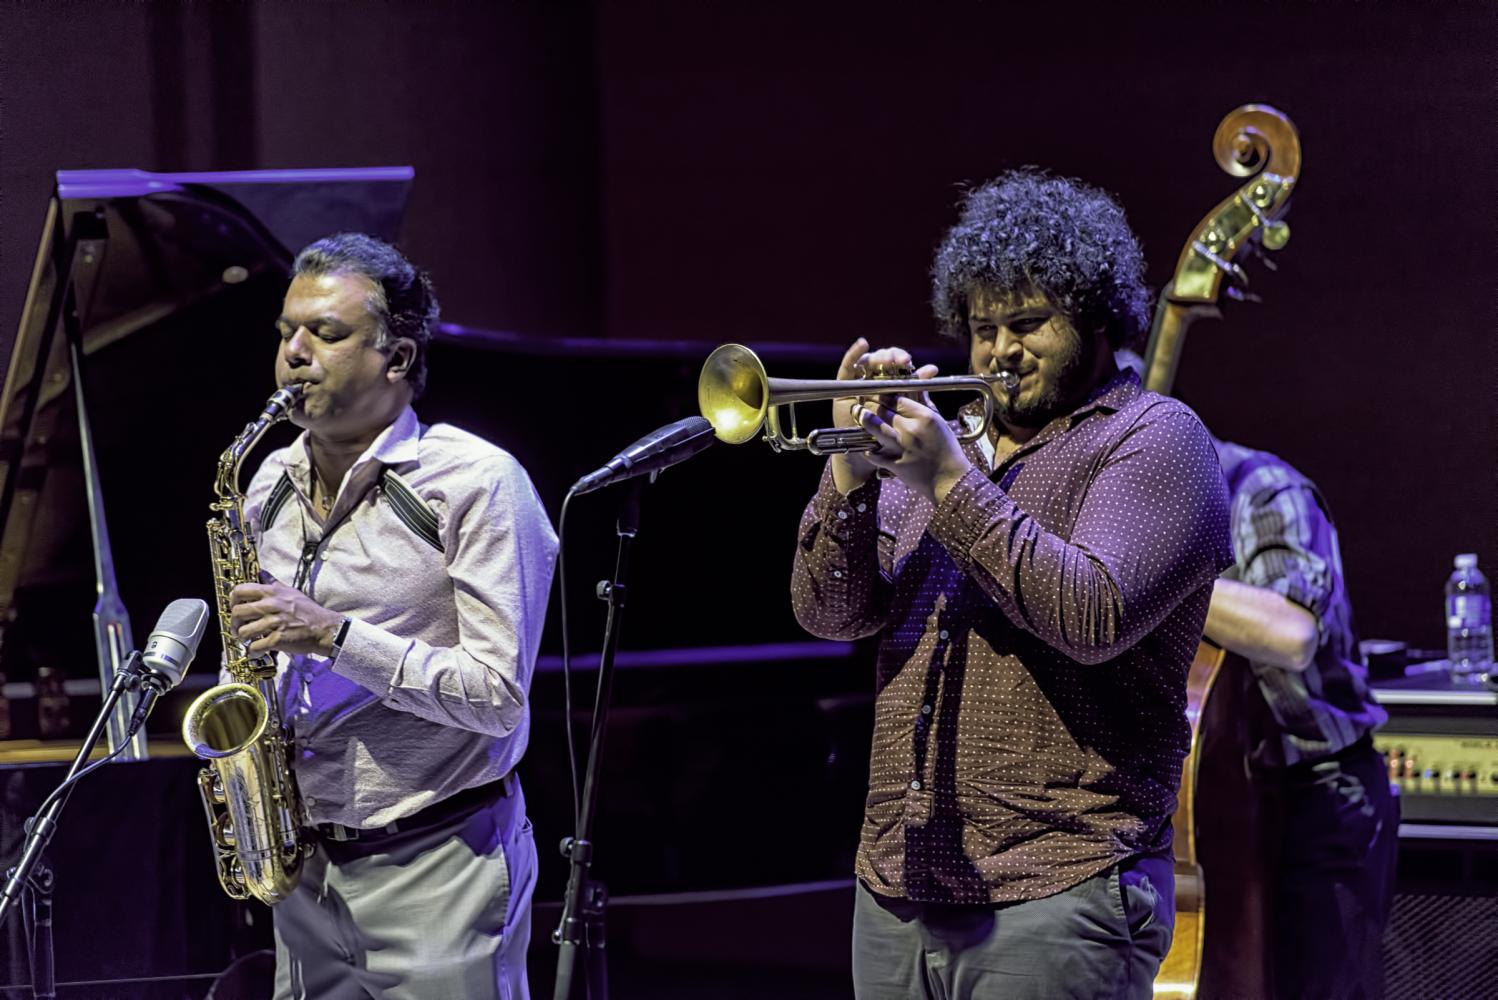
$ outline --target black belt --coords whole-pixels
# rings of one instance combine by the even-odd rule
[[[411,815],[377,828],[357,828],[335,823],[316,824],[314,828],[320,838],[337,842],[358,841],[369,841],[453,822],[472,814],[500,799],[512,795],[513,772],[495,781],[462,790]]]

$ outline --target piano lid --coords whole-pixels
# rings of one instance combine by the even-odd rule
[[[333,232],[354,229],[392,240],[399,229],[414,172],[408,167],[356,169],[244,171],[169,174],[130,170],[58,171],[56,192],[44,230],[11,361],[26,361],[46,329],[60,246],[74,236],[83,250],[73,266],[87,353],[194,300],[271,268],[284,275],[295,251],[313,240]],[[10,389],[0,401],[0,424],[7,420]]]
[[[331,232],[358,230],[392,241],[398,234],[414,175],[411,167],[164,173],[131,170],[58,171],[0,400],[0,629],[13,623],[19,590],[31,582],[91,577],[86,556],[88,529],[79,474],[81,445],[64,313],[70,302],[61,275],[68,274],[82,343],[88,407],[100,449],[103,491],[118,506],[127,506],[125,484],[110,481],[111,447],[118,448],[126,425],[136,434],[147,417],[177,416],[171,404],[201,398],[203,370],[187,371],[181,354],[162,351],[188,316],[213,336],[207,363],[224,367],[236,343],[270,329],[261,307],[269,298],[278,304],[295,250]],[[271,387],[269,353],[243,379],[256,399]],[[138,581],[122,579],[123,596],[134,597]],[[154,352],[159,363],[147,365],[134,355]],[[151,449],[144,446],[131,461],[145,461]],[[217,387],[233,398],[226,378]],[[155,613],[142,603],[136,614]]]
[[[391,167],[156,173],[133,169],[59,171],[56,176],[58,196],[65,201],[90,201],[151,198],[160,201],[168,196],[187,194],[223,204],[224,200],[238,206],[249,223],[258,223],[290,254],[318,238],[334,232],[356,230],[393,241],[403,216],[414,171],[410,166]]]

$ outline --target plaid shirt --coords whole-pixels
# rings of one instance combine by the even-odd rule
[[[966,446],[973,467],[937,506],[897,480],[874,480],[844,497],[826,475],[802,519],[792,582],[793,606],[803,627],[822,637],[848,639],[880,633],[870,782],[856,871],[872,892],[922,901],[988,904],[1054,895],[1131,856],[1165,852],[1189,733],[1184,715],[1186,673],[1201,634],[1214,579],[1231,562],[1225,485],[1207,431],[1183,403],[1143,391],[1134,373],[1120,373],[1075,412],[1056,419],[993,468],[976,443]]]
[[[1351,607],[1346,593],[1337,535],[1326,502],[1313,483],[1277,456],[1218,441],[1218,451],[1231,493],[1231,520],[1235,564],[1223,576],[1275,592],[1309,611],[1318,622],[1319,646],[1311,665],[1301,673],[1254,661],[1251,667],[1278,729],[1278,742],[1271,736],[1253,751],[1255,761],[1271,767],[1321,759],[1349,746],[1388,718],[1369,693],[1365,669],[1358,661]]]

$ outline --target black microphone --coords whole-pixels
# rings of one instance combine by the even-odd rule
[[[622,451],[601,468],[579,479],[572,487],[572,494],[582,495],[619,481],[662,470],[689,458],[710,446],[714,439],[714,428],[704,417],[692,416],[662,427],[643,437]]]
[[[205,631],[209,618],[209,608],[202,599],[179,599],[168,605],[158,620],[140,657],[142,695],[130,722],[128,732],[132,735],[142,726],[159,696],[180,683],[194,657]]]

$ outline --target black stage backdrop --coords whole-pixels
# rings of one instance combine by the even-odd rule
[[[1177,388],[1219,435],[1282,453],[1320,483],[1337,517],[1361,632],[1439,646],[1442,585],[1455,552],[1472,551],[1498,572],[1498,363],[1495,359],[1497,8],[1486,4],[1168,4],[1132,11],[1105,4],[705,4],[666,0],[545,6],[477,3],[12,3],[0,12],[0,357],[7,357],[55,169],[117,167],[177,170],[406,164],[417,170],[403,245],[434,274],[448,321],[546,340],[581,338],[565,354],[482,352],[439,344],[423,417],[458,421],[509,447],[528,465],[554,518],[568,483],[650,428],[692,412],[699,359],[721,341],[821,344],[823,356],[784,365],[783,375],[828,375],[841,347],[857,335],[919,349],[930,342],[927,265],[963,183],[1028,163],[1083,177],[1118,194],[1145,244],[1152,286],[1163,285],[1192,226],[1236,185],[1211,159],[1209,141],[1220,117],[1243,102],[1281,108],[1301,130],[1305,160],[1278,272],[1252,269],[1261,305],[1236,305],[1192,330]],[[214,457],[270,389],[275,289],[244,290],[236,324],[210,313],[181,317],[91,376],[124,597],[140,638],[167,599],[207,590],[200,530]],[[785,586],[794,527],[819,465],[807,456],[772,457],[759,445],[717,449],[661,479],[646,507],[638,592],[624,646],[637,649],[798,640]],[[569,559],[575,649],[596,649],[602,614],[591,587],[612,563],[613,495],[575,503]],[[668,782],[707,781],[714,736],[755,737],[728,725],[670,748],[688,773],[611,778],[670,816]],[[555,675],[538,679],[534,773],[561,780]],[[861,758],[856,729],[833,717],[828,734],[792,750],[835,770]],[[131,496],[131,475],[146,462],[181,479],[178,495]],[[689,694],[634,681],[621,690],[626,703],[694,705]],[[789,680],[737,667],[721,683],[766,699]],[[556,795],[537,818],[548,842],[566,817]],[[627,355],[620,346],[639,340],[688,342],[677,350]],[[777,719],[781,733],[829,725],[824,716]],[[121,525],[175,523],[170,542]],[[560,894],[556,871],[544,872],[538,899]],[[554,613],[542,653],[561,650]]]
[[[1196,221],[1234,186],[1210,159],[1208,142],[1219,117],[1242,102],[1263,101],[1287,111],[1302,132],[1306,160],[1279,273],[1253,272],[1264,301],[1195,327],[1178,388],[1219,434],[1283,453],[1321,483],[1341,523],[1348,575],[1364,633],[1440,644],[1440,588],[1454,552],[1498,553],[1498,422],[1495,418],[1495,245],[1498,9],[1486,4],[1191,4],[1128,12],[1107,4],[807,5],[700,4],[672,1],[537,6],[468,3],[16,4],[0,13],[0,333],[12,337],[53,169],[122,166],[164,170],[414,163],[418,175],[404,243],[435,274],[449,320],[529,335],[722,341],[799,341],[841,345],[856,335],[918,347],[929,339],[926,268],[962,182],[1031,162],[1084,177],[1118,194],[1143,238],[1157,288]],[[576,356],[581,391],[557,391],[555,405],[607,411],[586,451],[600,459],[648,425],[607,363]]]

